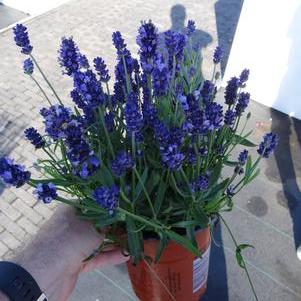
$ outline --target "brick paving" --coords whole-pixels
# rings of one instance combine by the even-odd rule
[[[115,0],[111,1],[97,0],[80,0],[78,1],[71,1],[64,5],[26,23],[29,30],[31,42],[34,47],[34,55],[38,60],[56,89],[63,99],[67,100],[71,85],[70,79],[62,75],[57,62],[57,50],[62,36],[73,36],[82,51],[91,58],[99,55],[104,57],[110,69],[113,70],[115,52],[111,42],[111,33],[115,30],[119,30],[123,33],[130,50],[134,53],[138,52],[135,43],[136,32],[141,20],[151,18],[162,32],[172,27],[170,16],[171,8],[179,2],[170,0],[166,1],[146,1],[141,0],[129,1]],[[45,103],[37,87],[22,71],[22,62],[24,57],[14,43],[12,37],[12,30],[7,30],[0,35],[0,51],[1,55],[0,68],[0,155],[9,155],[29,167],[42,154],[34,151],[32,146],[23,137],[23,130],[29,126],[42,127],[41,119],[38,112]],[[50,206],[39,203],[33,198],[31,188],[23,187],[19,189],[5,189],[1,185],[0,220],[0,258],[7,257],[31,237],[51,214],[55,206]],[[211,72],[209,59],[216,45],[217,35],[213,0],[195,2],[197,1],[185,1],[187,17],[195,19],[200,37],[205,39],[203,53],[205,58],[203,69],[208,76]],[[230,0],[235,9],[239,11],[239,0]],[[176,14],[181,13],[181,9],[176,10]],[[212,41],[208,46],[206,41]],[[179,22],[173,25],[180,26]]]
[[[294,234],[300,224],[297,219],[301,213],[300,198],[296,196],[296,200],[281,197],[283,188],[279,177],[279,168],[273,159],[261,163],[262,173],[255,182],[238,197],[233,212],[228,214],[227,218],[240,242],[248,242],[256,246],[255,250],[246,250],[246,257],[260,300],[277,300],[296,301],[301,299],[301,271],[294,247]],[[170,16],[171,10],[179,1],[137,0],[74,0],[50,12],[27,22],[35,55],[58,92],[67,102],[71,83],[69,79],[62,76],[56,58],[61,36],[73,36],[82,52],[90,58],[103,55],[111,71],[114,63],[115,52],[111,42],[111,33],[115,30],[121,30],[132,53],[138,52],[135,44],[136,30],[141,20],[151,18],[162,32],[172,27]],[[24,129],[29,126],[40,128],[42,124],[39,115],[39,109],[45,104],[37,88],[22,72],[22,62],[24,58],[14,44],[12,38],[12,30],[0,33],[0,155],[8,154],[29,167],[42,154],[34,152],[30,144],[25,141],[22,135]],[[54,205],[47,206],[38,202],[33,198],[31,189],[24,187],[20,189],[5,189],[0,185],[0,258],[6,258],[31,238],[43,223],[53,213]],[[204,62],[203,73],[209,77],[211,73],[211,57],[218,40],[229,53],[230,46],[242,0],[185,0],[186,16],[196,21],[199,36],[207,47],[203,49]],[[252,296],[244,274],[235,262],[232,243],[227,233],[223,229],[218,231],[215,238],[222,241],[223,249],[212,245],[208,290],[204,300],[251,300]],[[71,300],[112,300],[112,292],[115,300],[134,300],[125,266],[108,268],[81,277]],[[254,138],[258,142],[263,133],[271,128],[270,110],[252,102],[252,128],[260,121],[265,121],[254,133]],[[293,152],[293,158],[300,158],[300,153],[295,135],[291,135],[290,141]],[[301,188],[301,166],[296,159],[296,181]],[[286,144],[280,149],[285,163],[289,155]],[[280,127],[274,131],[281,131],[283,115],[274,118]],[[285,174],[287,178],[284,182],[294,181],[294,175]]]

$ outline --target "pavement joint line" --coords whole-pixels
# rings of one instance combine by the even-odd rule
[[[121,287],[110,278],[102,272],[99,270],[95,270],[96,273],[102,276],[113,285],[117,288],[119,289],[131,299],[131,300],[136,301],[136,299],[132,298],[134,297],[130,295],[126,290]]]
[[[246,259],[244,259],[245,263],[249,264],[248,265],[256,270],[283,288],[287,290],[297,297],[300,298],[301,298],[301,294],[300,294],[284,284],[280,281],[275,278],[269,273],[265,271],[248,260]],[[221,247],[222,247],[227,251],[233,255],[233,257],[235,256],[235,252],[230,248],[222,244],[221,243]]]
[[[264,221],[256,216],[253,215],[243,208],[237,205],[235,205],[235,209],[236,208],[240,211],[244,213],[252,218],[256,219],[256,220],[269,228],[270,228],[278,233],[283,236],[289,239],[295,247],[294,239],[292,236],[286,233],[278,228],[272,224],[268,222]],[[296,241],[296,242],[298,245],[301,244],[301,242],[300,241]]]

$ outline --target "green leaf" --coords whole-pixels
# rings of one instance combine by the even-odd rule
[[[252,176],[250,176],[247,182],[248,183],[249,183],[255,179],[260,173],[260,169],[258,168]]]
[[[213,171],[209,179],[209,185],[210,187],[214,185],[215,185],[215,184],[218,180],[221,174],[221,171],[223,166],[223,162],[222,160],[218,160],[220,161],[218,162],[213,170]]]
[[[155,262],[157,262],[159,261],[164,250],[168,243],[168,239],[167,235],[163,232],[158,232],[158,234],[160,238],[158,246],[156,251]]]
[[[136,264],[141,260],[143,250],[141,233],[137,232],[137,228],[134,219],[133,221],[130,217],[126,217],[126,225],[128,241],[128,245],[129,251],[132,257],[133,263]]]
[[[162,203],[164,199],[165,193],[167,188],[165,183],[164,183],[163,179],[161,179],[159,187],[157,193],[154,205],[154,209],[157,215],[159,213]]]
[[[255,247],[249,244],[241,244],[236,247],[236,259],[238,264],[241,268],[245,269],[245,263],[243,257],[241,253],[244,249],[249,248],[253,248]]]
[[[99,178],[99,179],[103,185],[108,186],[112,186],[114,184],[114,180],[112,174],[109,169],[104,165],[106,164],[102,164],[102,165],[98,174],[97,173],[97,178]]]
[[[247,248],[251,248],[255,249],[256,248],[252,245],[248,244],[241,244],[237,246],[237,250],[238,249],[241,251]]]
[[[240,251],[238,250],[236,250],[236,259],[239,266],[244,269],[245,267],[244,261]]]
[[[216,198],[216,197],[219,193],[224,191],[224,190],[227,186],[230,179],[228,178],[226,179],[212,187],[205,196],[201,201],[209,201]]]
[[[175,232],[170,230],[166,230],[166,233],[170,239],[178,243],[179,244],[184,247],[196,256],[200,257],[201,255],[200,251],[195,247],[191,241],[190,241],[185,237],[180,235]]]
[[[246,165],[245,177],[243,182],[244,186],[247,182],[248,183],[249,178],[251,174],[252,164],[252,159],[250,155],[249,154]]]
[[[103,228],[110,225],[115,223],[119,221],[120,219],[119,215],[117,213],[116,215],[112,217],[113,216],[107,215],[103,215],[99,216],[98,222],[96,224],[97,227]]]
[[[238,135],[234,135],[235,139],[235,143],[238,144],[249,147],[255,147],[258,145],[256,144],[255,144],[247,139]],[[248,136],[247,134],[246,136]]]
[[[195,236],[195,226],[191,225],[189,225],[186,227],[186,231],[188,238],[197,249],[198,247],[198,246]]]
[[[163,175],[157,171],[154,170],[150,175],[148,178],[146,185],[147,190],[150,196],[153,192],[153,190],[158,188],[159,183],[163,177]]]
[[[225,165],[233,167],[231,166],[235,166],[239,163],[236,161],[230,161],[228,160],[224,162]]]
[[[141,193],[143,188],[143,184],[145,186],[146,181],[148,176],[148,169],[149,171],[148,167],[146,167],[141,177],[141,183],[139,180],[138,182],[137,186],[136,184],[135,193],[134,202],[136,202],[140,196]]]
[[[199,226],[202,228],[204,228],[208,226],[209,221],[208,217],[202,209],[201,207],[196,204],[195,204],[192,209],[192,213],[194,218]]]
[[[199,223],[195,220],[188,220],[186,221],[182,221],[174,223],[171,226],[174,228],[185,228],[189,226],[197,226],[198,224]]]

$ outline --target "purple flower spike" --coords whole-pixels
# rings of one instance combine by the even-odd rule
[[[21,47],[21,52],[28,55],[29,54],[31,53],[33,48],[30,44],[30,41],[28,35],[27,29],[24,25],[20,24],[17,24],[13,29],[14,35],[14,39],[16,43],[17,46]]]
[[[39,183],[33,193],[38,199],[39,200],[43,201],[46,204],[51,203],[51,201],[57,197],[56,187],[54,184],[50,183]]]
[[[93,194],[93,196],[97,203],[102,207],[107,210],[110,215],[113,215],[115,210],[118,205],[119,188],[115,185],[114,184],[111,188],[102,186],[97,188],[96,189]]]
[[[275,148],[278,144],[279,138],[277,135],[278,134],[274,134],[271,132],[272,133],[268,133],[263,137],[263,141],[261,142],[257,151],[262,157],[267,158],[272,154]]]
[[[221,62],[223,55],[223,51],[221,47],[219,46],[217,46],[214,52],[213,59],[214,64],[217,64]]]

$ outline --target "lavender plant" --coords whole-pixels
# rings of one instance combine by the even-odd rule
[[[210,226],[213,219],[220,216],[222,212],[232,209],[234,196],[259,174],[258,164],[262,158],[268,158],[277,144],[278,138],[274,133],[267,133],[258,147],[258,156],[254,161],[246,148],[257,146],[248,140],[251,132],[245,133],[245,127],[251,113],[245,114],[251,95],[244,90],[250,72],[245,68],[240,76],[231,78],[225,90],[225,101],[224,106],[216,101],[216,79],[218,75],[216,66],[221,62],[223,53],[220,47],[216,48],[213,59],[214,68],[212,80],[204,80],[201,71],[202,55],[193,48],[191,35],[195,29],[194,21],[189,21],[185,34],[169,30],[160,36],[152,21],[141,24],[138,31],[139,61],[132,56],[120,32],[114,32],[112,36],[117,56],[114,85],[108,84],[111,78],[103,58],[98,57],[93,60],[94,66],[90,64],[86,56],[82,54],[72,38],[62,38],[58,61],[65,75],[69,76],[74,85],[70,95],[73,102],[73,108],[65,106],[53,88],[32,54],[32,48],[25,25],[18,24],[14,29],[15,40],[22,53],[28,56],[24,62],[24,72],[35,81],[49,105],[41,108],[40,113],[45,126],[45,132],[42,136],[35,128],[25,130],[25,136],[36,148],[45,151],[49,159],[37,161],[37,167],[42,171],[43,179],[33,179],[26,169],[7,158],[0,159],[0,175],[5,183],[18,187],[27,183],[35,188],[34,193],[38,199],[46,203],[56,200],[75,207],[81,218],[91,220],[99,230],[106,227],[108,241],[122,243],[115,234],[117,229],[127,233],[127,241],[123,246],[130,254],[135,264],[143,258],[143,238],[149,233],[156,234],[160,241],[157,252],[156,261],[169,240],[173,240],[182,245],[196,255],[200,256],[195,237],[195,230]],[[48,96],[34,76],[34,66],[42,75],[54,95]],[[242,268],[246,268],[241,252],[247,245],[238,245],[234,238],[238,262]],[[229,176],[221,173],[226,165],[233,169]],[[233,158],[232,154],[235,148],[242,148],[238,158]],[[244,126],[239,125],[244,118]]]

